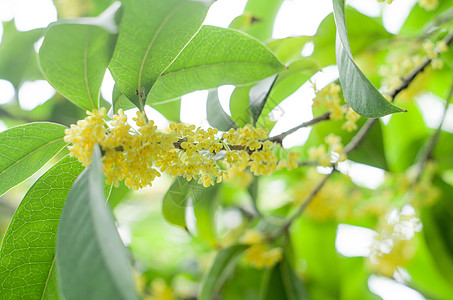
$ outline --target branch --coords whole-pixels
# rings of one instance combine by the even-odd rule
[[[429,143],[421,157],[418,168],[416,177],[414,183],[418,183],[421,177],[424,168],[427,162],[431,156],[436,145],[439,139],[439,138],[443,124],[446,118],[448,107],[450,103],[453,96],[453,73],[452,75],[452,82],[446,100],[443,113],[440,124],[434,134],[433,134]]]
[[[333,174],[336,170],[335,168],[332,168],[331,172],[326,175],[310,193],[302,203],[299,207],[297,211],[282,225],[282,227],[269,237],[269,240],[273,240],[277,238],[283,233],[288,231],[292,224],[305,210],[319,192],[323,187],[328,180]]]
[[[402,83],[389,94],[392,100],[391,101],[393,102],[396,96],[404,90],[407,89],[416,77],[419,74],[425,70],[428,65],[432,62],[432,58],[426,58],[425,62],[416,68],[406,76],[404,77],[403,78]],[[447,46],[450,46],[453,41],[453,32],[444,39],[445,43],[446,41]],[[441,53],[436,52],[436,57]]]
[[[284,138],[302,128],[304,128],[313,125],[322,121],[329,120],[330,118],[330,112],[327,112],[309,121],[303,123],[291,129],[276,136],[269,138],[270,141],[275,142],[281,145]]]

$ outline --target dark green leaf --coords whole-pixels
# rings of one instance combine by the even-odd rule
[[[376,43],[381,42],[392,37],[393,36],[384,29],[381,18],[372,18],[361,13],[349,6],[346,6],[346,13],[347,17],[346,22],[349,39],[354,42],[350,45],[352,54],[355,55],[359,54]],[[312,56],[322,67],[331,65],[336,63],[335,58],[335,48],[331,46],[334,45],[336,37],[336,28],[333,14],[329,14],[321,23],[313,39],[315,48]],[[360,27],[356,25],[360,23]]]
[[[117,231],[113,217],[105,201],[100,149],[96,147],[93,153],[92,163],[77,179],[70,191],[63,209],[58,227],[56,245],[56,262],[62,289],[65,299],[138,299],[132,277],[132,270],[126,250]]]
[[[242,245],[236,245],[220,250],[217,254],[212,265],[209,270],[205,275],[201,283],[198,300],[210,300],[214,298],[214,296],[225,280],[231,270],[235,265],[237,256],[245,250],[246,250],[248,246]]]
[[[112,61],[109,67],[113,77],[121,91],[139,108],[143,109],[145,100],[151,88],[161,73],[165,71],[198,30],[204,19],[209,6],[206,2],[210,1],[201,2],[182,0],[123,0],[124,10],[117,44]]]
[[[244,84],[256,82],[284,70],[284,67],[274,54],[258,41],[238,31],[210,26],[203,26],[197,34],[185,48],[171,66],[163,72],[152,89],[147,100],[152,105],[159,102],[178,98],[183,95],[197,90],[212,89],[227,84]]]
[[[261,299],[266,300],[276,299],[299,300],[308,299],[308,296],[305,290],[304,284],[297,276],[292,268],[286,260],[283,260],[273,267],[265,284],[262,295]]]
[[[348,159],[364,164],[372,166],[386,170],[389,170],[385,154],[383,138],[382,127],[381,123],[377,122],[372,128],[357,149],[353,151],[348,155]]]
[[[0,287],[2,298],[7,299],[51,299],[51,295],[55,295],[57,291],[54,268],[55,243],[58,223],[63,206],[72,184],[83,169],[77,159],[66,156],[36,181],[27,193],[16,211],[9,227],[4,237],[0,254]]]
[[[85,109],[91,110],[99,107],[99,101],[100,89],[105,72],[112,56],[116,41],[118,29],[115,23],[115,17],[119,8],[119,1],[98,17],[94,18],[83,18],[57,22],[50,25],[39,52],[40,65],[45,75],[49,81],[58,91],[75,104]]]
[[[228,114],[226,114],[221,105],[219,99],[217,90],[209,91],[207,102],[207,118],[210,125],[222,131],[227,131],[232,128],[238,127]]]
[[[249,94],[249,101],[250,109],[252,114],[253,124],[255,126],[259,118],[268,99],[272,89],[278,77],[276,76],[271,76],[261,81],[250,89]]]
[[[0,195],[4,193],[29,177],[37,171],[63,148],[66,144],[63,139],[65,127],[61,125],[52,123],[29,123],[29,124],[17,126],[0,133]]]
[[[335,23],[336,21],[338,35],[336,45],[336,54],[340,80],[344,95],[346,100],[353,110],[364,117],[373,118],[381,117],[385,115],[405,111],[397,107],[385,99],[375,87],[371,83],[361,71],[354,62],[347,35],[346,22],[345,15],[344,0],[333,0]]]

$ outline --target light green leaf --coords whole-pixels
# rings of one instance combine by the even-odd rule
[[[25,180],[36,172],[55,155],[62,150],[66,144],[63,139],[64,135],[65,126],[52,123],[29,123],[29,124],[17,126],[0,133],[0,195]]]
[[[138,299],[132,278],[132,270],[126,250],[117,231],[113,217],[106,203],[104,192],[104,182],[102,172],[100,148],[96,147],[94,151],[91,165],[79,176],[70,191],[63,209],[58,227],[56,243],[56,262],[64,298],[68,300],[77,299]]]
[[[194,204],[193,208],[196,221],[196,225],[198,236],[209,243],[211,246],[215,246],[217,234],[216,229],[215,214],[217,210],[218,206],[218,202],[216,200],[216,195],[218,191],[218,185],[212,186],[205,188],[201,185],[195,182],[191,182],[192,189],[198,189],[198,193],[193,192],[193,195],[198,198],[193,199]]]
[[[255,37],[261,41],[265,41],[270,38],[271,38],[273,30],[275,18],[276,18],[279,10],[284,0],[248,0],[244,12],[247,16],[247,14],[251,15],[254,21],[250,25],[248,28],[244,28],[244,31],[248,34]]]
[[[206,2],[210,1],[199,2],[183,0],[123,0],[124,12],[120,27],[120,32],[112,61],[109,67],[113,77],[121,91],[141,110],[144,106],[144,99],[159,76],[169,66],[199,29],[205,17],[209,6]]]
[[[247,124],[251,124],[252,120],[252,116],[249,104],[249,92],[253,85],[244,86],[236,87],[233,92],[230,99],[230,109],[232,116],[232,118],[240,128]]]
[[[115,84],[112,93],[112,108],[114,113],[117,113],[119,109],[128,110],[136,107],[121,91],[117,85],[118,84]]]
[[[291,37],[280,39],[273,40],[267,43],[267,47],[284,63],[291,63],[296,61],[302,58],[301,56],[301,52],[308,41],[313,40],[313,37],[307,36],[299,36],[297,37]]]
[[[229,274],[231,270],[235,265],[237,256],[249,247],[245,245],[233,245],[233,246],[220,250],[217,254],[212,265],[209,270],[205,275],[201,283],[198,300],[209,300],[213,299],[215,294],[224,282],[226,278]]]
[[[56,233],[59,219],[66,198],[73,183],[83,169],[82,165],[76,159],[66,156],[36,181],[25,196],[15,213],[4,237],[0,253],[0,291],[3,299],[51,299],[50,295],[55,295],[56,288],[53,268],[54,262]],[[49,298],[42,298],[44,294]]]
[[[190,183],[185,179],[181,177],[177,177],[165,195],[163,201],[162,206],[162,210],[165,220],[174,225],[182,227],[185,230],[187,230],[186,220],[185,218],[187,203],[189,197],[190,187]]]
[[[151,107],[155,109],[164,116],[168,120],[174,122],[181,122],[180,120],[181,104],[181,99],[177,99],[166,102],[160,103],[159,103]]]
[[[236,128],[237,126],[231,118],[223,109],[220,103],[217,90],[209,91],[207,102],[207,119],[210,125],[222,131],[227,131],[232,128]]]
[[[99,107],[99,99],[100,89],[105,72],[112,56],[116,41],[118,28],[115,23],[115,17],[119,8],[119,2],[118,1],[97,18],[82,18],[62,21],[51,24],[46,34],[39,52],[40,67],[50,83],[63,95],[75,104],[85,109],[91,110]]]
[[[53,263],[50,272],[46,286],[42,297],[43,300],[60,300],[64,299],[64,297],[62,293],[60,284],[55,263]]]
[[[354,111],[365,117],[372,118],[381,117],[390,114],[405,111],[394,105],[385,99],[360,70],[354,62],[348,40],[347,33],[345,15],[344,0],[333,0],[334,14],[338,35],[336,45],[336,50],[337,62],[339,70],[339,77],[345,99]]]
[[[284,70],[284,66],[265,46],[253,38],[235,30],[209,26],[203,26],[197,34],[172,64],[159,78],[148,96],[147,102],[152,104],[171,99],[175,99],[183,95],[197,90],[212,89],[227,84],[239,85],[256,82]]]
[[[2,22],[3,33],[0,45],[0,78],[10,81],[17,90],[24,80],[38,79],[42,78],[42,76],[37,63],[36,56],[33,46],[42,35],[44,30],[41,28],[28,31],[19,31],[16,29],[14,20],[7,22]]]

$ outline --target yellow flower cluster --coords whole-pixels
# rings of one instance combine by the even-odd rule
[[[351,132],[357,129],[357,125],[356,122],[360,119],[360,115],[355,112],[351,107],[349,107],[345,116],[347,121],[342,125],[342,129],[347,130],[345,131]]]
[[[243,171],[248,167],[255,176],[271,174],[280,167],[292,168],[297,167],[297,154],[289,153],[288,159],[279,162],[272,149],[273,143],[267,139],[269,131],[262,129],[254,128],[247,124],[244,128],[233,129],[223,134],[222,138],[218,137],[218,130],[211,128],[206,130],[189,125],[171,123],[167,133],[158,130],[152,121],[147,121],[143,113],[137,111],[137,116],[133,119],[139,129],[134,129],[130,126],[124,113],[121,109],[111,122],[106,122],[106,109],[101,109],[88,112],[88,117],[78,122],[65,131],[65,141],[72,144],[69,148],[71,155],[78,158],[85,167],[91,163],[91,155],[96,144],[100,145],[103,155],[103,165],[108,184],[113,183],[116,187],[122,179],[127,186],[135,190],[151,185],[153,180],[163,172],[170,173],[173,177],[182,176],[188,180],[196,179],[206,187],[222,181],[228,179],[228,172],[223,169],[235,168],[239,171]]]
[[[395,209],[391,211],[387,218],[379,230],[371,247],[371,252],[369,258],[369,264],[374,271],[386,276],[391,277],[397,268],[406,265],[414,255],[415,249],[413,238],[416,232],[420,231],[422,226],[420,222],[419,218],[415,217],[415,212],[411,206],[406,206],[400,211]]]
[[[357,217],[358,208],[362,206],[362,202],[360,201],[363,197],[362,193],[351,183],[350,179],[345,176],[341,176],[327,182],[324,186],[315,196],[312,200],[304,213],[308,217],[314,220],[323,222],[327,220],[343,221],[346,218]],[[307,175],[302,184],[298,184],[292,191],[293,202],[297,205],[302,204],[322,178],[313,168]]]
[[[309,148],[308,153],[309,158],[318,161],[321,166],[328,167],[338,163],[346,160],[346,154],[343,153],[343,146],[341,142],[341,138],[331,133],[325,139],[325,141],[329,147],[327,148],[325,144],[321,144],[319,147],[313,146]]]
[[[426,40],[423,44],[423,49],[429,59],[432,59],[431,64],[432,68],[435,69],[442,69],[443,67],[443,61],[437,57],[440,55],[448,50],[448,46],[446,42],[442,40],[438,42],[435,44],[430,40]]]
[[[316,86],[314,87],[316,96],[313,100],[313,108],[324,107],[329,109],[330,115],[330,119],[335,120],[342,120],[345,114],[345,111],[341,103],[340,93],[341,89],[339,85],[335,83],[332,83],[320,90],[316,90]],[[347,121],[341,127],[349,132],[357,129],[356,121],[361,117],[354,111],[349,107],[346,113],[346,117]]]
[[[329,109],[330,115],[331,120],[342,120],[344,113],[343,107],[341,106],[341,102],[340,93],[341,89],[339,85],[335,83],[331,83],[322,89],[317,91],[315,86],[315,92],[316,96],[313,100],[313,108],[321,107],[325,107]]]
[[[170,286],[168,286],[164,280],[160,278],[157,278],[152,281],[151,286],[151,295],[145,297],[145,300],[172,300],[176,299],[173,290]]]
[[[376,0],[379,2],[387,2],[385,3],[390,4],[394,1],[392,0]]]
[[[245,253],[245,260],[249,263],[255,268],[260,269],[267,267],[272,267],[282,259],[282,248],[278,247],[272,248],[265,244],[265,239],[262,233],[255,230],[248,230],[243,236],[240,240],[243,243],[250,246]]]
[[[438,6],[439,3],[438,0],[420,0],[419,3],[420,7],[424,8],[426,11],[430,11],[435,10]]]

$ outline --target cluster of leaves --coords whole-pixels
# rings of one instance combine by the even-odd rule
[[[111,4],[110,0],[74,1],[76,19],[62,19],[46,28],[23,32],[16,31],[12,22],[5,23],[3,40],[0,46],[0,78],[9,80],[17,90],[25,80],[46,78],[58,92],[54,99],[28,113],[19,111],[17,101],[0,107],[4,122],[11,128],[0,133],[0,205],[6,204],[16,189],[8,191],[38,172],[50,161],[53,165],[32,184],[18,206],[4,235],[0,251],[0,296],[6,299],[137,299],[144,296],[153,299],[192,298],[211,299],[375,299],[366,284],[371,273],[376,272],[363,257],[346,258],[335,249],[336,232],[340,222],[378,230],[386,213],[409,204],[415,207],[423,225],[423,232],[415,237],[416,250],[410,258],[401,260],[410,277],[405,283],[431,298],[453,299],[453,284],[450,273],[453,266],[452,144],[453,136],[447,132],[429,128],[416,104],[408,101],[401,91],[429,92],[443,98],[450,87],[452,50],[443,53],[444,69],[432,70],[427,59],[410,74],[402,74],[401,86],[389,93],[390,102],[374,86],[382,86],[378,68],[387,65],[394,53],[413,53],[419,50],[424,39],[451,43],[452,1],[442,1],[436,9],[428,12],[415,5],[397,36],[386,31],[380,18],[371,18],[345,5],[344,0],[333,0],[334,12],[324,19],[315,35],[271,40],[275,17],[284,0],[248,0],[244,13],[225,28],[202,25],[212,1],[168,0],[125,0]],[[337,64],[345,103],[365,118],[376,118],[407,110],[405,114],[395,114],[386,124],[377,119],[359,120],[362,129],[357,133],[345,132],[338,120],[329,120],[329,112],[313,110],[315,118],[296,128],[313,125],[307,143],[295,149],[306,160],[309,147],[320,145],[332,132],[346,142],[345,152],[350,160],[385,170],[390,179],[376,191],[357,186],[331,166],[329,175],[320,180],[303,163],[294,171],[281,171],[270,176],[253,178],[246,189],[228,182],[205,188],[178,177],[169,187],[158,210],[145,198],[160,197],[154,187],[146,197],[129,193],[126,187],[106,186],[102,177],[101,150],[95,149],[91,165],[85,169],[75,158],[68,157],[64,136],[65,126],[81,118],[83,111],[110,106],[99,94],[107,68],[115,80],[110,110],[153,107],[170,121],[179,122],[180,100],[183,95],[198,90],[210,90],[206,108],[209,125],[222,131],[250,124],[271,130],[276,123],[269,120],[270,112],[323,68]],[[249,246],[239,242],[245,231],[252,228],[261,231],[268,245],[283,248],[283,259],[272,267],[261,271],[253,268],[242,259]],[[126,249],[120,237],[110,208],[139,216],[125,225],[132,233]],[[423,182],[440,192],[436,203],[407,201],[409,190],[419,191]],[[236,86],[229,100],[231,116],[223,110],[218,98],[217,88],[227,84]],[[421,167],[412,186],[403,190],[396,178],[405,176],[413,165]],[[421,175],[428,158],[439,166],[424,180]],[[32,46],[42,35],[44,39],[39,52],[40,73]],[[68,16],[67,2],[55,1],[60,16]],[[277,198],[271,187],[282,183],[287,189]],[[312,44],[315,49],[310,56],[301,56],[302,48]],[[219,217],[229,215],[239,220],[234,226]],[[279,143],[292,131],[272,139]],[[424,82],[414,87],[418,76],[424,76]],[[139,273],[133,281],[133,268]],[[314,199],[317,205],[306,206]],[[304,193],[296,195],[301,186]]]

